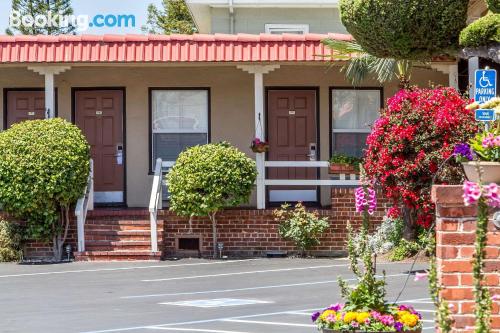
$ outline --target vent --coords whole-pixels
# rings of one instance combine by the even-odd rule
[[[180,237],[182,238],[178,238],[178,246],[177,250],[198,251],[200,250],[200,238],[198,237]]]

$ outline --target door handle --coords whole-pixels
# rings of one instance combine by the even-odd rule
[[[118,144],[116,147],[116,155],[115,153],[116,161],[117,165],[122,165],[123,163],[123,146],[122,144]]]
[[[310,143],[309,146],[309,154],[306,156],[308,156],[310,161],[316,161],[317,159],[317,147],[316,143]]]

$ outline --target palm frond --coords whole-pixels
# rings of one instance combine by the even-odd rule
[[[396,75],[396,69],[398,66],[398,61],[394,59],[388,58],[378,58],[370,55],[371,60],[370,63],[370,72],[376,75],[377,79],[380,83],[384,83],[392,80]]]

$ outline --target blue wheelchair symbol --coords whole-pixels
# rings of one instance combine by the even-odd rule
[[[475,91],[474,98],[476,102],[482,103],[486,102],[495,97],[496,97],[497,87],[496,88],[497,82],[497,75],[496,70],[486,69],[484,70],[477,70],[475,73]]]

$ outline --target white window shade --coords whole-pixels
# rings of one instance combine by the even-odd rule
[[[332,90],[332,100],[333,130],[353,130],[362,130],[369,131],[372,124],[378,118],[380,106],[380,90],[354,90]]]
[[[164,162],[174,162],[182,151],[189,147],[201,144],[206,144],[208,141],[208,108],[209,94],[208,90],[156,90],[152,91],[151,99],[152,105],[152,162],[161,157]]]
[[[348,155],[361,157],[365,147],[366,139],[371,130],[371,126],[379,116],[379,111],[381,103],[381,91],[377,89],[356,90],[352,89],[332,89],[332,151],[335,153],[343,153]]]
[[[168,91],[153,91],[152,99],[153,101],[153,120],[152,129],[154,133],[199,133],[208,131],[208,107],[207,103],[208,99],[208,91],[204,90],[195,91],[189,90],[172,90]]]
[[[305,34],[309,33],[309,25],[307,24],[266,24],[265,27],[265,32],[269,34],[280,34],[284,33],[293,34]]]

